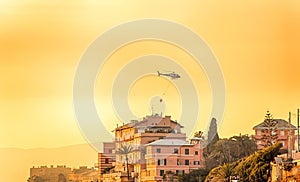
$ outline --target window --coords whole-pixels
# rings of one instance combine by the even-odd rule
[[[195,155],[198,155],[198,151],[195,151]]]
[[[163,176],[164,174],[164,170],[160,170],[160,176]]]
[[[178,154],[178,148],[174,148],[174,154]]]
[[[194,165],[199,165],[199,161],[194,161]]]
[[[283,136],[284,136],[284,132],[285,134],[284,130],[280,130],[280,135]]]
[[[189,155],[189,149],[185,149],[185,155]]]
[[[281,141],[283,148],[285,145],[284,146],[285,142],[283,141]]]
[[[107,158],[105,158],[105,164],[108,164],[109,163],[109,159]]]
[[[189,160],[185,160],[185,165],[189,165]]]
[[[261,136],[261,130],[257,130],[257,135],[260,136]]]
[[[157,153],[161,153],[161,149],[159,148],[157,148],[156,151]]]
[[[162,165],[167,165],[167,159],[158,159],[157,164],[157,165],[164,166]]]

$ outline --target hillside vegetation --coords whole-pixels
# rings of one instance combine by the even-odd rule
[[[245,158],[239,160],[235,162],[228,164],[226,163],[211,170],[206,178],[205,182],[225,182],[230,181],[230,176],[238,176],[241,181],[249,182],[268,181],[270,174],[270,162],[273,161],[274,157],[277,156],[282,145],[281,143],[277,143],[273,145],[262,150],[258,151],[251,155]]]

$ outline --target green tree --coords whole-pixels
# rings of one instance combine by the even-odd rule
[[[228,167],[233,169],[233,171],[229,172],[228,171],[230,170],[225,170],[227,171],[225,176],[228,176],[228,174],[235,175],[239,176],[241,181],[253,182],[264,181],[268,181],[270,176],[270,162],[274,160],[274,157],[276,157],[282,145],[281,143],[277,143],[272,146],[266,148],[262,150],[258,151],[253,154],[252,154],[246,158],[244,158],[230,164],[225,164],[230,166],[231,167]],[[225,175],[224,171],[221,166],[220,166],[211,170],[205,181],[210,181],[217,180],[220,176],[220,174],[224,173]]]
[[[253,182],[260,181],[267,181],[270,176],[270,162],[274,160],[274,157],[276,157],[282,145],[281,143],[276,143],[275,145],[268,147],[253,154],[237,165],[235,169],[236,173],[245,181]]]
[[[236,149],[235,142],[231,140],[227,139],[221,139],[214,145],[214,149],[213,150],[208,158],[213,159],[214,159],[217,161],[217,165],[221,165],[225,163],[230,163],[236,160],[234,153]]]
[[[203,136],[203,132],[202,131],[198,131],[194,133],[194,137],[202,138]]]
[[[126,144],[122,144],[120,148],[119,148],[117,152],[122,155],[125,155],[126,166],[127,170],[127,174],[128,182],[130,178],[129,171],[129,167],[128,154],[132,152],[133,149],[131,145],[127,144],[126,146]]]
[[[276,142],[278,138],[277,129],[277,124],[278,124],[277,120],[274,120],[272,115],[268,110],[267,112],[263,123],[263,127],[264,129],[262,131],[262,138],[261,138],[263,142],[262,141],[264,147],[267,147],[272,145]]]
[[[217,177],[221,180],[226,182],[230,182],[230,177],[234,175],[234,166],[226,163],[224,164],[223,165],[219,167],[219,169],[217,173]]]
[[[229,140],[234,142],[235,151],[234,149],[233,152],[233,158],[238,159],[242,159],[240,158],[246,157],[250,155],[256,151],[257,149],[257,147],[255,141],[250,137],[247,134],[243,135],[240,134],[239,136],[234,136],[229,138]]]
[[[228,139],[226,138],[218,140],[214,145],[210,147],[212,149],[207,157],[206,155],[206,159],[210,160],[214,160],[215,167],[219,165],[223,165],[225,163],[230,163],[238,160],[244,157],[248,156],[256,151],[256,145],[254,141],[247,135],[242,135],[240,134],[239,136],[235,136],[231,137]]]

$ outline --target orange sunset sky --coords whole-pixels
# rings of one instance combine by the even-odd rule
[[[168,20],[179,23],[189,28],[205,40],[217,57],[223,72],[226,85],[226,108],[223,121],[219,131],[221,137],[227,137],[241,133],[253,134],[252,127],[262,121],[267,110],[271,111],[275,118],[287,119],[289,110],[295,114],[300,105],[300,1],[294,0],[272,0],[262,1],[258,0],[244,1],[233,0],[187,1],[165,0],[140,1],[136,0],[124,1],[68,0],[64,1],[54,0],[29,0],[25,1],[17,0],[0,0],[0,147],[34,148],[39,147],[54,147],[78,144],[86,142],[78,127],[74,113],[72,100],[74,75],[81,56],[91,42],[104,32],[117,25],[129,21],[146,18],[155,18]],[[95,97],[99,113],[107,125],[108,129],[112,129],[118,122],[111,105],[110,92],[113,80],[103,80],[103,76],[112,77],[128,62],[135,57],[147,54],[159,54],[171,57],[183,66],[191,76],[200,95],[199,101],[202,105],[201,115],[196,129],[205,130],[211,106],[209,84],[201,68],[186,60],[192,59],[185,52],[165,43],[152,41],[142,41],[124,47],[116,52],[102,69],[96,84],[96,92]],[[134,85],[129,94],[130,105],[134,112],[141,117],[151,113],[148,103],[149,99],[152,95],[161,95],[166,86],[167,80],[152,76],[138,80]],[[167,113],[174,119],[178,119],[180,115],[180,99],[175,88],[172,84],[165,97],[168,106]],[[139,96],[143,88],[150,88],[155,81],[159,88],[144,93],[145,98]],[[104,90],[103,94],[97,94],[99,89]],[[296,124],[296,116],[293,114],[293,123]]]

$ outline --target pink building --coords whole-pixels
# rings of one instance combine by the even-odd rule
[[[281,148],[286,149],[288,149],[288,139],[289,127],[288,122],[282,119],[273,119],[277,121],[276,132],[276,133],[278,137],[276,140],[282,143],[283,147]],[[262,122],[262,123],[259,124],[253,127],[254,131],[255,129],[255,134],[254,136],[258,149],[263,149],[264,147],[264,141],[262,140],[262,136],[265,129],[267,129]],[[291,142],[292,146],[292,150],[295,150],[295,145],[296,137],[295,133],[296,127],[291,124],[291,136],[292,140]]]
[[[115,147],[117,152],[123,144],[130,145],[133,149],[128,155],[130,166],[132,166],[132,172],[134,172],[140,182],[141,171],[146,168],[145,153],[145,145],[163,138],[183,140],[186,140],[186,136],[185,133],[181,133],[181,128],[184,128],[178,122],[171,120],[171,116],[162,117],[159,115],[152,115],[144,118],[140,121],[131,121],[131,123],[126,124],[115,129]],[[116,152],[116,157],[115,170],[125,172],[124,170],[125,156]]]
[[[153,142],[146,145],[146,170],[143,171],[143,175],[141,177],[143,181],[162,181],[165,174],[170,171],[176,174],[181,174],[188,173],[192,170],[198,169],[204,166],[203,155],[202,157],[203,151],[201,147],[201,138],[193,138],[190,143],[183,140],[173,139],[161,139]]]
[[[98,153],[99,173],[99,181],[111,182],[114,181],[126,181],[127,179],[126,155],[118,152],[124,146],[131,146],[132,150],[127,153],[128,161],[128,170],[130,174],[130,178],[137,182],[146,181],[161,181],[165,172],[170,171],[177,173],[189,173],[192,169],[197,169],[204,166],[201,145],[202,139],[198,138],[193,138],[189,144],[186,140],[186,134],[181,132],[182,125],[181,125],[176,121],[171,120],[170,116],[151,115],[144,118],[140,121],[131,121],[130,123],[119,126],[114,130],[115,134],[115,142],[105,145],[104,146],[104,153]],[[105,173],[111,168],[109,174]],[[109,147],[112,151],[106,151]],[[109,162],[113,159],[111,163]]]

